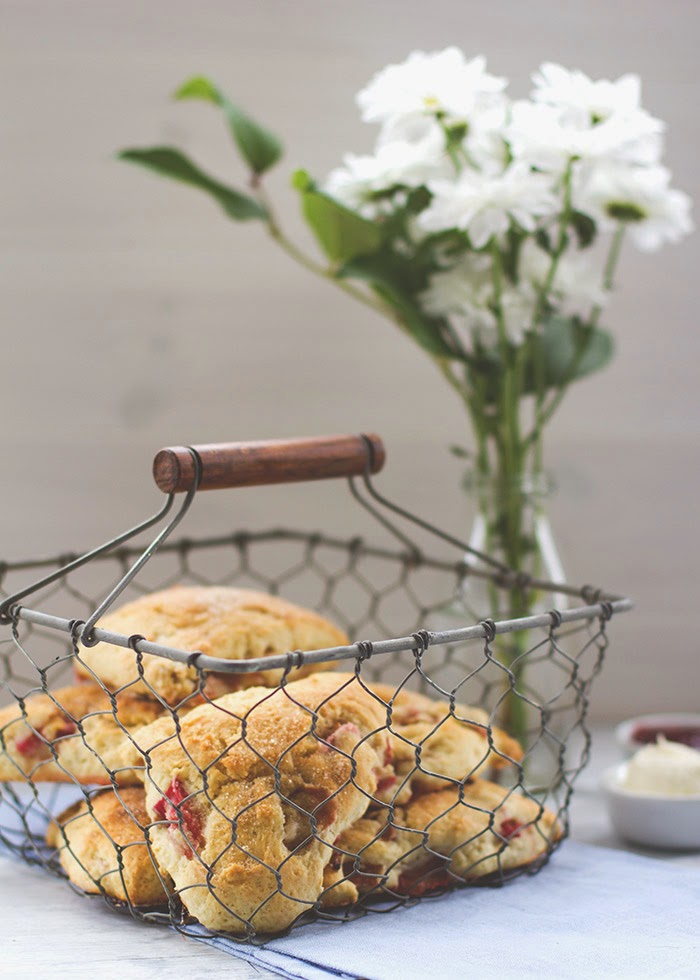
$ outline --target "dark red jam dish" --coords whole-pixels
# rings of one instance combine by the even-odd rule
[[[670,741],[684,744],[692,748],[700,749],[700,726],[676,724],[646,724],[642,723],[635,726],[632,731],[631,738],[634,743],[641,745],[655,743],[660,734]]]

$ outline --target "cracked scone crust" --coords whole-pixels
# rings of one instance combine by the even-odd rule
[[[144,596],[104,616],[98,624],[100,628],[127,636],[141,635],[151,642],[229,660],[246,660],[298,650],[312,650],[348,644],[347,636],[323,617],[277,597],[250,590],[225,587],[179,586]],[[100,679],[111,691],[131,684],[130,690],[152,696],[154,692],[169,704],[176,705],[199,689],[198,673],[194,668],[158,657],[143,654],[143,681],[139,674],[136,654],[131,650],[100,642],[96,647],[83,649],[75,667],[79,677]],[[208,673],[204,693],[212,699],[232,690],[262,685],[270,688],[280,682],[282,672],[278,669],[246,674]],[[308,665],[294,672],[294,678],[299,678],[323,667]]]
[[[352,675],[324,673],[289,683],[285,688],[272,691],[258,688],[225,695],[215,702],[197,707],[183,719],[177,734],[171,719],[163,718],[134,735],[150,772],[145,784],[154,853],[160,867],[169,873],[187,910],[208,928],[240,933],[248,931],[277,932],[286,928],[303,912],[314,907],[323,888],[323,870],[333,854],[332,842],[364,813],[376,789],[379,774],[386,771],[386,707],[366,691]]]
[[[415,794],[443,789],[456,781],[463,782],[490,768],[501,769],[522,759],[522,749],[519,743],[497,727],[489,725],[489,715],[484,709],[456,704],[452,713],[448,702],[435,700],[414,692],[396,689],[388,684],[370,683],[368,687],[391,707],[389,726],[389,753],[394,774],[380,779],[377,796],[382,802],[404,803]]]
[[[79,782],[85,784],[111,784],[113,779],[121,785],[139,784],[139,778],[131,768],[122,766],[123,751],[129,740],[129,732],[148,724],[163,714],[163,708],[158,702],[134,696],[128,692],[117,695],[114,700],[97,684],[82,684],[53,690],[51,694],[41,693],[29,694],[22,704],[16,703],[0,710],[0,781],[29,780],[36,782]]]
[[[553,813],[529,798],[485,780],[477,779],[463,788],[462,801],[458,789],[452,788],[421,795],[404,807],[395,807],[391,819],[387,809],[373,810],[338,837],[334,844],[335,852],[324,873],[323,908],[351,904],[370,892],[386,896],[387,892],[415,897],[436,892],[487,876],[536,864],[561,836],[561,829]]]
[[[62,813],[50,824],[46,836],[47,843],[58,850],[61,865],[71,881],[87,893],[104,894],[135,906],[154,906],[167,904],[168,875],[159,875],[146,841],[145,829],[150,822],[146,811],[144,790],[139,787],[126,787],[117,793],[111,789],[101,791],[88,800],[81,800]]]
[[[490,747],[484,711],[459,706],[451,717],[448,704],[383,685],[363,685],[351,674],[329,673],[289,683],[283,690],[251,689],[228,695],[194,710],[184,719],[179,737],[169,717],[136,733],[123,765],[146,765],[151,776],[146,781],[149,815],[160,824],[153,827],[153,846],[159,862],[172,876],[189,911],[210,928],[242,932],[248,919],[259,932],[280,931],[315,902],[324,886],[322,873],[334,854],[328,845],[371,805],[404,801],[414,794],[467,781],[478,768],[520,757],[520,747],[503,733],[493,729]],[[211,894],[207,886],[207,867],[214,869]],[[279,786],[275,781],[274,766],[280,770]]]

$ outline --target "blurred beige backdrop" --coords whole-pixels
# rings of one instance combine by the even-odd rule
[[[232,225],[204,196],[113,160],[116,149],[131,145],[177,143],[224,180],[244,179],[218,115],[201,104],[174,104],[168,96],[189,74],[204,73],[284,138],[288,154],[269,182],[285,225],[304,240],[287,177],[299,165],[323,177],[347,151],[369,151],[375,132],[360,122],[353,97],[377,69],[417,48],[434,51],[451,43],[487,56],[490,71],[510,77],[512,93],[527,94],[530,72],[547,59],[602,77],[641,73],[645,107],[668,122],[667,160],[677,185],[698,200],[699,6],[692,0],[613,0],[591,3],[544,0],[343,2],[250,0],[92,3],[75,0],[4,0],[0,48],[3,100],[2,260],[3,344],[0,557],[10,560],[93,546],[154,510],[160,499],[150,480],[150,459],[161,445],[376,429],[386,440],[390,461],[380,483],[388,495],[466,535],[472,515],[458,487],[460,466],[446,448],[468,437],[459,406],[428,362],[385,323],[293,265],[256,227]],[[635,597],[638,610],[615,621],[610,657],[592,700],[596,718],[614,718],[652,709],[699,710],[698,567],[698,240],[698,235],[649,257],[627,250],[607,320],[617,336],[618,354],[611,367],[572,390],[549,432],[548,464],[561,486],[550,511],[570,581],[601,584]],[[199,500],[186,528],[189,534],[282,523],[344,530],[367,526],[343,490],[297,489],[216,493]]]

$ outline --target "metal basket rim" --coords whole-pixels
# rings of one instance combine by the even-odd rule
[[[203,670],[220,673],[243,674],[273,669],[289,670],[309,664],[348,660],[363,661],[372,656],[428,648],[429,646],[489,639],[499,634],[539,628],[551,628],[561,624],[599,618],[609,619],[612,614],[631,610],[635,604],[631,599],[586,587],[577,588],[561,583],[532,580],[531,585],[557,593],[564,593],[583,598],[585,605],[563,610],[553,610],[536,615],[497,622],[485,620],[473,625],[437,631],[420,630],[409,635],[306,651],[295,650],[276,655],[246,660],[229,660],[150,642],[139,636],[128,636],[94,627],[91,639],[170,660]],[[310,544],[354,550],[359,554],[394,560],[470,576],[491,578],[498,584],[505,584],[497,572],[475,568],[468,561],[451,562],[430,558],[418,551],[414,553],[394,551],[369,545],[360,536],[345,540],[316,532],[275,528],[270,530],[237,532],[222,536],[198,538],[185,537],[178,541],[163,543],[158,552],[169,552],[280,539],[306,541]],[[11,616],[37,626],[71,634],[77,643],[84,627],[83,621],[53,616],[25,606],[15,606]],[[2,564],[3,571],[42,567],[70,560],[72,556],[63,554],[56,557]],[[141,549],[132,546],[119,548],[91,560],[101,561],[129,557],[140,553]],[[591,594],[595,601],[586,601]]]

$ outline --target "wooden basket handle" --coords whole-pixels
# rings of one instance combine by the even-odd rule
[[[198,453],[202,466],[202,478],[198,489],[204,490],[307,481],[330,478],[356,476],[380,471],[385,461],[384,447],[379,435],[362,434],[200,445],[191,447],[180,446],[164,448],[156,454],[153,465],[154,480],[162,491],[169,494],[188,491],[195,480],[195,465],[190,449]]]

